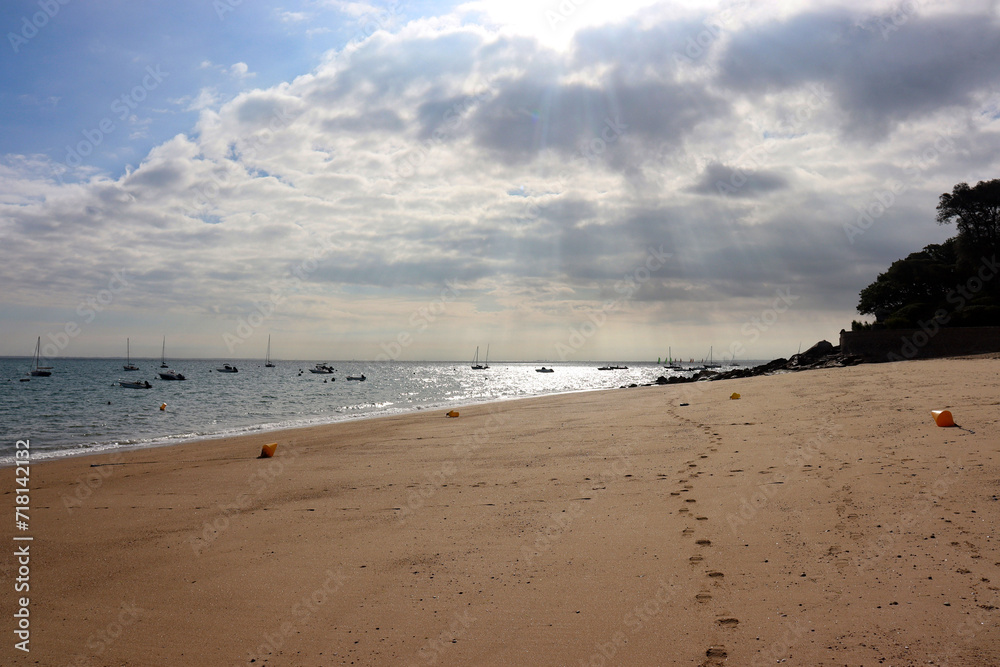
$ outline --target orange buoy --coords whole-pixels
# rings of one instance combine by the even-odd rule
[[[937,426],[942,427],[950,427],[956,425],[953,419],[951,412],[947,410],[933,410],[932,415]]]
[[[735,392],[731,394],[730,399],[733,400],[737,400],[741,398],[741,394]]]
[[[453,410],[446,414],[447,418],[448,417],[454,418],[459,417],[460,412]]]
[[[277,443],[271,443],[263,445],[261,452],[260,458],[268,458],[273,456],[276,450]]]
[[[162,403],[159,409],[162,411],[165,411],[166,407],[166,403]]]

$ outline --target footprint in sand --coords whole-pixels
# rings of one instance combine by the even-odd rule
[[[687,508],[682,508],[678,510],[678,513],[687,513],[691,511]]]
[[[696,502],[696,500],[691,498],[689,498],[684,501],[687,503],[692,503]]]
[[[703,556],[699,555],[695,555],[688,558],[689,562],[693,564],[700,562],[704,560]]]
[[[708,592],[702,591],[695,595],[695,600],[701,603],[705,603],[712,599],[712,595]]]
[[[673,496],[679,496],[680,494],[680,492],[670,492],[670,495]]]
[[[688,536],[692,535],[695,531],[691,528],[686,528],[682,531],[682,535]]]
[[[716,623],[724,627],[735,627],[739,624],[739,620],[735,618],[728,617],[716,619]]]
[[[697,545],[704,546],[709,546],[712,544],[710,540],[706,539],[700,539],[695,542]]]
[[[713,578],[722,578],[725,576],[724,573],[717,571],[709,571],[707,574],[708,577]]]
[[[700,516],[696,517],[696,520],[701,521],[707,521],[708,519],[708,517],[703,516]]]

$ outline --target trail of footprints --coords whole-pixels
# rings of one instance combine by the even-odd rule
[[[708,453],[700,453],[697,459],[685,461],[684,467],[676,472],[682,476],[678,481],[682,488],[670,492],[670,497],[685,496],[694,490],[694,485],[701,473],[698,469],[698,461],[708,459],[711,453],[717,451],[722,439],[710,426],[696,422],[672,411],[678,420],[703,431],[709,440]],[[688,558],[689,564],[696,567],[705,567],[705,581],[693,598],[700,604],[710,603],[713,599],[712,588],[721,586],[726,573],[707,566],[705,553],[697,552]],[[711,645],[705,651],[705,661],[701,663],[701,667],[715,667],[723,664],[728,656],[724,645]],[[708,517],[693,513],[692,509],[697,507],[697,497],[684,497],[682,505],[676,511],[683,516],[694,516],[696,521],[708,521]],[[739,625],[740,620],[727,614],[718,614],[715,621],[716,627],[732,629]],[[712,546],[711,540],[703,538],[693,540],[696,546],[706,550]],[[682,537],[694,537],[696,532],[693,527],[687,526],[682,531]]]

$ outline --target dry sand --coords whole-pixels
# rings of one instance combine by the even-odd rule
[[[440,411],[33,465],[31,469],[30,654],[14,650],[14,549],[5,548],[2,664],[79,665],[849,665],[1000,665],[1000,552],[998,546],[1000,358],[888,363],[695,385],[600,391],[461,408],[456,420]],[[936,428],[929,410],[950,407],[961,428]],[[13,515],[14,470],[2,471],[3,501]],[[257,460],[262,442],[279,442],[276,458]],[[12,546],[13,520],[4,527],[5,543]]]

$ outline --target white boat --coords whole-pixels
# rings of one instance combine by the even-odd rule
[[[216,369],[218,372],[225,373],[238,373],[238,368],[227,363],[226,362],[223,366]]]
[[[265,367],[270,368],[276,367],[274,366],[276,365],[272,363],[270,359],[270,335],[269,335],[266,355],[265,360]]]
[[[141,389],[145,389],[152,388],[152,385],[147,381],[119,381],[117,386],[124,388]]]
[[[123,366],[123,370],[128,371],[137,371],[140,369],[136,366],[131,364],[130,359],[130,342],[127,337],[127,360],[126,365]]]
[[[319,374],[333,374],[335,371],[335,369],[325,363],[317,363],[314,368],[308,370],[312,373]]]
[[[160,371],[159,374],[160,378],[164,380],[179,381],[187,380],[183,374],[170,370]]]
[[[166,369],[169,366],[165,362],[165,335],[163,341],[161,352],[161,363],[160,368]]]
[[[710,354],[709,358],[707,362],[703,363],[699,370],[708,370],[712,369],[721,368],[720,364],[713,363],[712,358],[712,348],[710,345]]]
[[[40,335],[36,343],[31,370],[29,370],[28,375],[34,377],[47,377],[51,375],[52,367],[39,365],[40,351]]]
[[[672,358],[672,350],[668,345],[668,352],[667,363],[664,367],[665,369],[679,371],[684,370],[682,366],[674,362]]]

